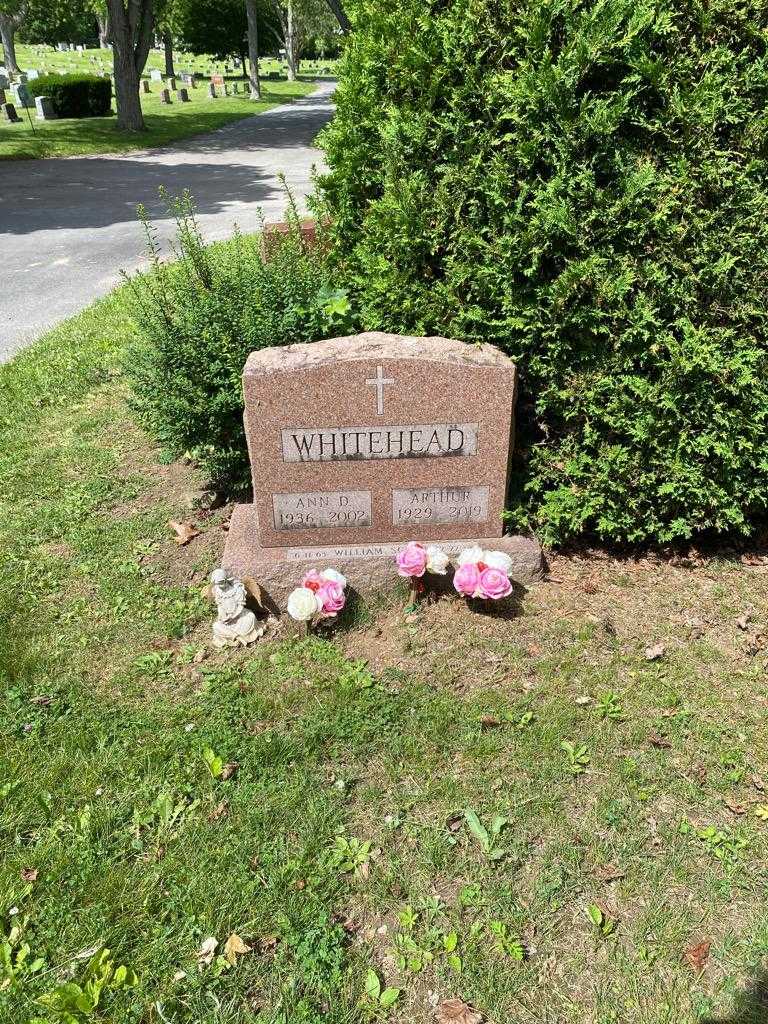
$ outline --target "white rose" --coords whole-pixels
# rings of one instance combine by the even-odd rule
[[[482,560],[486,565],[500,570],[509,576],[512,568],[512,560],[507,554],[501,551],[485,551],[482,556]]]
[[[442,549],[433,545],[426,547],[427,561],[426,570],[429,572],[442,575],[446,573],[449,562],[449,557]]]
[[[483,559],[484,551],[478,546],[477,545],[465,549],[458,555],[457,564],[460,566],[466,564],[476,564]]]
[[[322,607],[313,591],[308,588],[301,587],[293,590],[288,598],[287,605],[287,610],[290,616],[295,620],[305,622],[311,620],[315,614],[319,612]]]
[[[347,584],[347,581],[345,576],[333,568],[329,568],[322,571],[320,575],[322,579],[338,583],[342,588],[346,588]]]

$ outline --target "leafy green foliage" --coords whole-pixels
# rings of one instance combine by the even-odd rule
[[[145,222],[153,271],[131,278],[135,318],[140,337],[125,363],[134,389],[133,406],[150,432],[158,439],[170,459],[189,452],[215,482],[243,492],[248,488],[249,468],[243,421],[242,371],[248,354],[263,347],[316,340],[350,330],[350,307],[345,294],[332,286],[322,243],[309,248],[301,238],[295,210],[289,211],[290,231],[269,247],[269,259],[263,259],[261,236],[236,236],[226,249],[203,245],[189,194],[173,199],[163,194],[177,223],[179,261],[171,266],[162,263],[151,227]]]
[[[50,98],[54,110],[58,118],[80,118],[105,116],[110,113],[112,95],[111,82],[107,79],[91,75],[82,74],[58,75],[51,74],[41,76],[27,83],[31,96],[46,96]]]
[[[335,118],[323,136],[330,172],[322,181],[322,194],[333,220],[336,255],[368,326],[494,342],[516,359],[522,372],[514,519],[533,523],[549,541],[589,531],[614,541],[669,541],[705,531],[748,533],[765,513],[768,485],[765,274],[768,269],[768,205],[765,104],[768,97],[767,8],[760,0],[606,0],[597,4],[564,0],[349,1],[355,27],[344,62]]]

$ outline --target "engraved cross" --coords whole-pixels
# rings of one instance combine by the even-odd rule
[[[376,387],[377,391],[377,414],[381,416],[384,412],[384,385],[395,384],[395,380],[391,378],[385,378],[383,375],[383,368],[380,364],[377,368],[377,375],[375,378],[367,379],[365,383]]]

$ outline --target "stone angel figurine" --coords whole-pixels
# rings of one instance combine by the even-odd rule
[[[219,648],[244,646],[254,642],[264,633],[266,626],[258,624],[255,614],[246,608],[247,590],[243,582],[231,576],[223,569],[216,569],[211,576],[211,595],[217,606],[217,616],[212,628],[214,645]]]

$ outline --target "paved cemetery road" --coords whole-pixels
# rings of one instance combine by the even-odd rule
[[[168,239],[173,225],[158,198],[158,187],[165,186],[173,195],[189,188],[195,199],[204,236],[211,240],[229,236],[236,222],[243,231],[256,229],[260,207],[268,220],[279,219],[286,203],[278,175],[281,171],[299,201],[311,190],[311,169],[321,156],[312,144],[316,134],[331,116],[333,83],[321,83],[312,95],[171,147],[112,156],[0,162],[0,253],[2,257],[2,286],[0,290],[0,362],[56,323],[76,313],[118,283],[120,269],[134,269],[144,262],[143,235],[136,217],[136,204],[145,203],[162,239]]]

